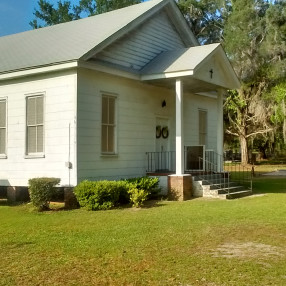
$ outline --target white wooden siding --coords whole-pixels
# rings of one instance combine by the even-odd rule
[[[23,186],[27,186],[29,178],[45,176],[61,178],[61,185],[76,184],[75,139],[75,125],[74,121],[75,117],[76,79],[76,73],[71,71],[66,71],[61,73],[44,75],[40,76],[27,78],[20,80],[15,80],[0,84],[0,97],[6,96],[8,109],[7,110],[8,119],[7,122],[7,159],[0,159],[0,185]],[[27,159],[25,155],[26,137],[26,96],[35,93],[45,93],[45,115],[44,132],[45,136],[44,141],[44,158]],[[70,159],[73,165],[73,169],[69,170],[65,165],[69,157],[69,147],[70,149]],[[70,134],[72,138],[69,138],[69,125],[71,125]],[[71,179],[69,182],[69,174]]]
[[[199,114],[199,110],[203,110],[207,112],[207,134],[206,143],[207,141],[206,149],[211,149],[217,151],[217,125],[216,127],[217,121],[217,99],[199,95],[188,94],[184,94],[184,115],[185,145],[199,145],[199,126],[198,122]]]
[[[156,121],[156,117],[168,118],[170,123],[169,135],[170,137],[170,151],[175,151],[175,90],[156,87],[135,81],[107,75],[95,71],[81,70],[78,76],[78,120],[77,124],[78,128],[78,181],[86,179],[96,180],[103,179],[118,179],[127,177],[142,176],[146,174],[146,152],[154,152],[156,145],[155,131]],[[216,148],[216,99],[190,94],[185,94],[184,98],[185,102],[184,106],[185,122],[184,128],[185,134],[185,145],[198,145],[198,107],[208,111],[208,117],[209,131],[208,136],[209,148]],[[101,121],[101,96],[102,92],[109,92],[117,94],[118,127],[118,156],[101,156],[101,131],[100,127]],[[166,107],[162,108],[161,104],[164,99],[168,103]]]
[[[170,20],[166,12],[160,12],[160,13],[147,22],[143,24],[137,29],[124,37],[120,40],[98,53],[95,57],[97,60],[117,65],[126,68],[136,70],[140,70],[147,64],[163,51],[177,49],[186,47]]]

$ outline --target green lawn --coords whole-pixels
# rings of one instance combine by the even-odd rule
[[[0,285],[186,285],[205,285],[209,286],[224,285],[286,285],[286,178],[271,178],[257,177],[254,182],[255,196],[230,201],[203,199],[196,199],[184,202],[175,202],[161,201],[156,204],[140,209],[125,208],[108,211],[89,212],[84,210],[54,211],[39,213],[34,212],[30,205],[8,206],[3,201],[0,207]]]

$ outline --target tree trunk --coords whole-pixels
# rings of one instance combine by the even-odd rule
[[[284,144],[286,144],[286,112],[285,101],[283,98],[282,103],[282,109],[284,117],[283,122],[283,134]]]
[[[241,164],[247,164],[248,162],[248,149],[247,140],[245,136],[241,135],[240,135],[239,139],[241,148]]]

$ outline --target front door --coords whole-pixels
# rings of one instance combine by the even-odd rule
[[[155,167],[156,171],[166,172],[171,170],[172,153],[170,152],[169,125],[169,119],[167,118],[157,117],[156,120],[156,152]]]

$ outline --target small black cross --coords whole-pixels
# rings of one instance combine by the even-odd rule
[[[209,72],[210,72],[210,77],[213,78],[213,74],[214,72],[212,68]]]

